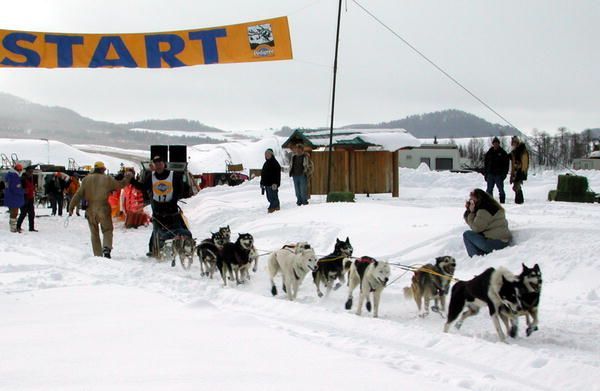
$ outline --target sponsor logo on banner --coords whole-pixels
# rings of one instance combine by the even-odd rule
[[[274,56],[274,49],[268,46],[261,46],[254,51],[254,55],[257,57],[267,57]]]

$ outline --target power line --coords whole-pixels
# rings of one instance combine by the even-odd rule
[[[378,23],[400,40],[412,50],[450,80],[489,110],[511,127],[519,131],[522,136],[532,145],[535,145],[530,137],[513,124],[505,117],[460,82],[413,45],[390,27],[356,0],[351,0],[355,4]],[[549,155],[541,155],[547,157],[554,158],[558,163],[561,166],[570,172],[576,174],[572,169],[559,162],[558,158]],[[535,155],[540,155],[539,151],[530,151]]]

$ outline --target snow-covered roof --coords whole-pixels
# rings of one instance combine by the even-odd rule
[[[358,149],[365,149],[371,147],[378,147],[383,150],[392,151],[408,147],[418,147],[422,142],[404,129],[334,129],[333,134],[332,142],[334,146],[352,146]],[[302,142],[313,148],[325,147],[329,145],[329,130],[311,131],[296,130],[286,141],[282,147],[287,147],[296,143]]]

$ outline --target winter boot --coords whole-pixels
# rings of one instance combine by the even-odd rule
[[[10,218],[9,220],[10,232],[14,232],[14,233],[18,232],[17,225],[17,218]]]
[[[110,259],[111,257],[111,249],[107,247],[104,247],[103,250],[103,256],[106,258]]]
[[[523,192],[522,190],[518,190],[515,195],[515,203],[518,204],[523,204],[524,202],[524,197]]]
[[[500,204],[504,204],[505,202],[505,196],[500,196],[499,199]]]

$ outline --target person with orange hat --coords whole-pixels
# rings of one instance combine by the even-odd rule
[[[4,191],[4,205],[8,207],[10,215],[9,224],[10,232],[20,232],[17,228],[17,217],[19,210],[25,203],[24,192],[21,181],[20,174],[24,167],[18,162],[14,167],[9,170],[5,175],[6,187]]]
[[[106,258],[111,258],[111,254],[113,238],[113,226],[111,214],[111,208],[108,202],[109,194],[115,190],[121,189],[131,181],[132,173],[125,173],[125,177],[119,180],[105,174],[106,168],[103,162],[99,161],[94,164],[94,168],[91,174],[86,176],[82,181],[80,187],[73,197],[68,207],[69,216],[72,216],[73,211],[82,199],[85,199],[88,203],[86,214],[91,235],[91,239],[94,256],[103,256]],[[100,239],[100,229],[103,235],[102,242]]]

